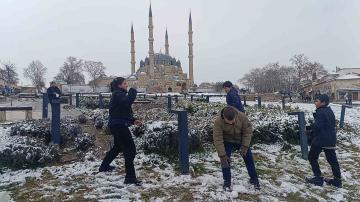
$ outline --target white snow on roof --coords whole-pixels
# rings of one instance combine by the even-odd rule
[[[336,78],[336,80],[341,80],[356,79],[360,79],[360,75],[354,74],[345,74],[347,75],[342,75]]]

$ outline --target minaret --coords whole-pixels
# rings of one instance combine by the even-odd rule
[[[166,28],[165,41],[165,54],[168,55],[169,55],[169,50],[168,35],[167,30]]]
[[[130,50],[131,56],[131,74],[134,74],[135,72],[135,46],[134,34],[133,25],[131,25],[131,51]]]
[[[188,47],[189,45],[189,57],[188,55],[189,61],[189,76],[190,86],[193,86],[194,82],[193,73],[193,50],[192,33],[193,35],[192,26],[192,22],[191,13],[190,11],[189,22],[189,28],[188,32],[189,38]]]
[[[154,73],[154,53],[153,40],[154,42],[153,33],[153,29],[152,12],[151,5],[150,3],[149,16],[149,26],[148,24],[149,32],[149,53],[149,64],[150,62],[148,73],[151,76],[149,77],[153,77]]]

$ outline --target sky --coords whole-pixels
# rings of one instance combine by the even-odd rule
[[[303,53],[313,61],[317,61],[323,64],[327,70],[332,71],[337,67],[360,67],[360,0],[303,0],[299,1],[279,0],[255,0],[251,1],[239,0],[151,0],[154,28],[154,52],[164,51],[164,41],[165,29],[168,29],[170,49],[170,55],[181,60],[184,72],[188,73],[188,18],[191,10],[193,23],[194,63],[194,75],[195,83],[230,80],[236,81],[253,68],[260,67],[271,62],[278,62],[289,65],[289,59],[295,54]],[[135,35],[136,67],[138,68],[141,59],[145,58],[148,53],[148,16],[150,0],[144,0],[0,0],[0,61],[10,61],[16,64],[21,84],[30,84],[29,80],[24,79],[23,70],[33,60],[40,60],[48,69],[45,82],[51,81],[68,56],[73,56],[86,60],[101,61],[106,67],[106,74],[118,76],[130,74],[130,29],[133,22]]]

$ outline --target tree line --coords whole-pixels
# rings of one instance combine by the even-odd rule
[[[277,62],[267,64],[261,67],[253,68],[250,72],[246,74],[240,79],[239,78],[239,83],[244,84],[248,89],[252,89],[258,93],[268,93],[284,91],[285,92],[299,92],[302,84],[310,81],[317,78],[324,76],[328,73],[322,64],[316,61],[311,61],[308,57],[303,54],[296,54],[289,60],[291,65],[282,65]]]
[[[85,77],[84,72],[86,72],[91,79],[90,83],[95,90],[96,86],[96,80],[107,75],[105,73],[106,68],[101,61],[97,61],[85,60],[79,59],[71,56],[67,57],[63,65],[59,69],[59,73],[53,79],[57,81],[62,81],[68,84],[85,84]],[[23,76],[31,81],[34,86],[40,91],[45,87],[45,76],[47,72],[47,67],[39,60],[35,60],[30,62],[28,66],[23,69]],[[11,62],[2,62],[0,65],[0,80],[3,85],[10,86],[16,86],[19,80],[18,75],[16,71],[16,65]]]

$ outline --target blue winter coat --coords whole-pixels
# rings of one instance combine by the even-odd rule
[[[227,92],[226,101],[227,105],[233,106],[234,107],[240,111],[243,112],[245,112],[244,108],[242,104],[240,96],[239,97],[238,92],[236,88],[232,87],[228,93]]]
[[[53,98],[54,99],[58,99],[55,94],[57,94],[61,95],[61,92],[59,88],[55,86],[51,87],[50,86],[47,90],[48,97],[49,101],[49,103],[52,103]]]
[[[109,126],[121,124],[122,125],[130,126],[134,123],[135,119],[133,116],[132,105],[133,104],[135,100],[137,95],[137,91],[133,88],[130,88],[128,92],[123,89],[118,89],[113,92],[112,95],[109,108]]]
[[[315,122],[312,129],[313,131],[313,139],[311,144],[312,146],[325,147],[335,147],[336,143],[336,125],[334,113],[330,107],[323,107],[316,109],[314,116]]]

